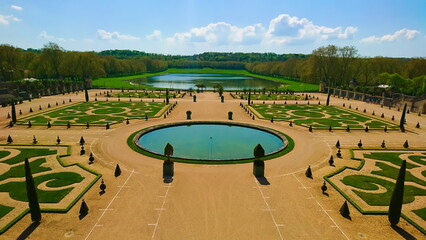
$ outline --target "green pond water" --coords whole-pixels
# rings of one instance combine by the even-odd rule
[[[220,124],[207,124],[198,124],[171,126],[154,130],[143,134],[138,140],[139,145],[143,148],[152,152],[160,154],[164,154],[164,149],[167,143],[170,143],[174,149],[173,157],[191,159],[214,160],[227,160],[236,159],[253,158],[253,152],[254,148],[257,144],[261,144],[265,151],[265,155],[275,152],[287,144],[287,140],[283,140],[279,137],[272,133],[257,129],[248,127],[234,125]]]
[[[206,90],[213,90],[213,86],[220,83],[224,88],[224,90],[232,90],[255,89],[260,89],[265,88],[269,89],[278,87],[282,85],[282,83],[269,80],[240,75],[228,74],[206,74],[184,73],[178,73],[174,74],[170,74],[160,75],[131,80],[133,85],[141,84],[159,88],[180,89],[187,89],[191,88],[196,89],[196,84],[203,84],[206,86]]]

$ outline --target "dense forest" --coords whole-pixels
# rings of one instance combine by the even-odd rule
[[[413,95],[419,95],[426,94],[426,58],[402,58],[374,57],[368,58],[359,56],[357,49],[351,46],[339,47],[331,45],[315,49],[310,55],[300,54],[250,53],[221,53],[209,52],[188,56],[155,54],[129,50],[109,50],[98,52],[87,52],[67,51],[55,43],[50,42],[41,49],[23,49],[8,45],[0,45],[0,82],[18,81],[27,78],[33,78],[52,81],[82,81],[86,78],[111,77],[133,75],[149,72],[159,72],[169,68],[206,68],[229,69],[245,69],[250,72],[263,75],[276,76],[309,83],[318,83],[322,81],[330,86],[348,88],[378,94],[383,91],[389,94],[397,92]],[[376,88],[381,84],[387,84],[390,88]]]

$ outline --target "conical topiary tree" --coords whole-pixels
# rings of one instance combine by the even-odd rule
[[[405,104],[403,110],[402,115],[400,121],[400,125],[399,125],[401,132],[405,132],[405,125],[404,127],[405,121],[405,117],[407,109],[407,104]]]
[[[59,136],[57,136],[57,140],[56,141],[58,145],[61,143],[61,140]]]
[[[369,128],[368,125],[366,125],[364,130],[365,132],[369,132]]]
[[[11,106],[12,122],[15,123],[17,122],[16,110],[15,106],[15,102],[12,100]]]
[[[305,173],[305,176],[309,178],[313,178],[312,173],[312,171],[309,165]]]
[[[87,215],[89,211],[89,209],[85,201],[83,199],[80,207],[79,214],[80,219]]]
[[[32,125],[31,121],[28,121],[28,128],[31,128],[32,126]]]
[[[416,128],[420,128],[420,124],[419,121],[416,125]]]
[[[30,165],[27,157],[24,164],[25,172],[26,187],[27,193],[27,198],[29,203],[29,207],[31,215],[31,220],[34,222],[40,222],[41,220],[41,212],[38,200],[36,189],[33,178],[31,172]]]
[[[9,135],[8,134],[7,143],[9,144],[13,143],[13,140],[11,136]]]
[[[404,191],[404,187],[406,168],[406,160],[403,160],[396,182],[392,195],[389,207],[389,212],[388,219],[392,226],[398,224],[400,219],[403,201]]]
[[[85,141],[82,135],[79,142],[80,145],[84,145],[85,143]]]
[[[67,124],[67,128],[70,128],[71,126],[70,122],[68,120]]]
[[[312,132],[313,129],[311,124],[309,127],[309,132]]]
[[[332,126],[330,125],[328,130],[329,130],[330,133],[332,130]]]
[[[108,123],[106,123],[106,130],[110,129],[110,124]]]
[[[385,140],[383,140],[381,144],[381,147],[384,148],[386,147]]]
[[[120,164],[117,164],[115,169],[114,176],[117,177],[121,175],[121,169],[119,165]]]
[[[335,148],[340,148],[341,147],[340,142],[340,140],[338,140],[335,145],[337,147]]]
[[[339,211],[342,216],[346,218],[350,218],[350,213],[348,205],[346,199],[345,201],[341,207]]]
[[[49,120],[47,123],[47,128],[51,128],[51,124]]]
[[[403,145],[404,148],[409,148],[408,140],[406,140]]]

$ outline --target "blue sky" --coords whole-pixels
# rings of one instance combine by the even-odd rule
[[[125,0],[117,1],[95,0],[26,0],[0,0],[0,44],[5,43],[24,48],[40,48],[49,41],[55,42],[67,50],[83,51],[113,49],[128,49],[167,54],[192,54],[210,51],[223,52],[237,52],[310,53],[313,49],[331,44],[342,46],[352,45],[358,49],[361,56],[422,57],[426,57],[426,1],[422,0],[263,0],[217,0],[213,1],[195,0]]]

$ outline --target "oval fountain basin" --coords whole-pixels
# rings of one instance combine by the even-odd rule
[[[184,159],[203,160],[230,160],[249,159],[254,158],[253,152],[256,145],[261,144],[265,151],[265,155],[270,155],[282,150],[286,147],[288,142],[284,135],[269,129],[243,124],[239,124],[216,122],[192,122],[188,123],[181,123],[158,126],[144,130],[137,135],[134,142],[141,148],[149,152],[159,155],[163,155],[166,144],[169,143],[174,147],[174,153],[172,157]]]

